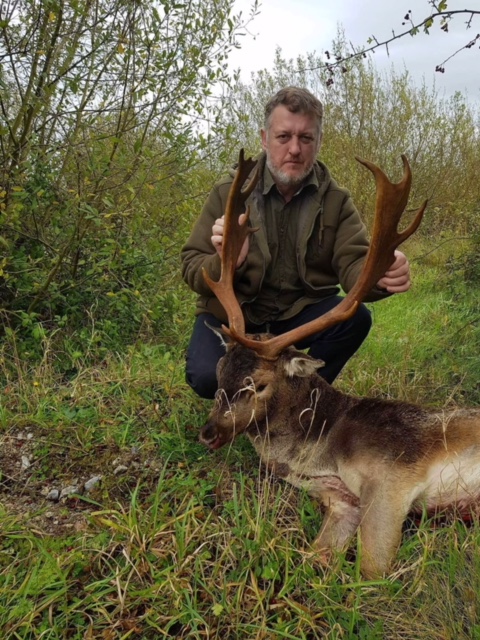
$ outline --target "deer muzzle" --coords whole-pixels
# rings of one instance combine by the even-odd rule
[[[213,450],[219,449],[229,441],[232,440],[228,436],[220,431],[217,424],[213,422],[209,421],[201,428],[199,439],[202,444]]]

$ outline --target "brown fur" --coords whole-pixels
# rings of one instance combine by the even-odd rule
[[[344,548],[358,529],[361,540],[361,567],[364,577],[375,577],[388,572],[401,539],[402,524],[409,511],[426,507],[431,510],[456,505],[464,510],[480,500],[480,409],[446,412],[426,409],[407,403],[348,396],[328,385],[316,371],[323,364],[290,347],[274,360],[264,359],[242,345],[234,343],[227,346],[227,353],[219,362],[217,373],[220,389],[207,423],[201,431],[201,442],[213,449],[221,447],[243,432],[247,434],[261,458],[273,472],[297,487],[302,487],[321,499],[325,512],[322,527],[313,545],[321,560],[328,561],[333,552]]]

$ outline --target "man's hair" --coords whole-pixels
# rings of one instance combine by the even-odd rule
[[[278,106],[283,105],[292,113],[301,113],[315,116],[318,124],[318,134],[321,135],[323,123],[323,105],[312,93],[305,89],[293,86],[289,86],[278,91],[267,103],[265,107],[265,118],[264,122],[265,130],[269,129],[272,111]]]

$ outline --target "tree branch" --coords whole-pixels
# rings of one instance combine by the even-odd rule
[[[345,70],[345,66],[350,60],[361,57],[366,57],[367,53],[372,53],[381,47],[385,47],[388,55],[390,55],[389,49],[389,45],[394,42],[403,38],[408,35],[413,36],[417,35],[422,28],[427,35],[436,18],[442,18],[442,24],[441,29],[448,34],[448,22],[456,15],[465,14],[469,16],[466,25],[466,29],[472,28],[471,27],[474,16],[480,15],[480,10],[468,9],[460,10],[437,10],[429,16],[418,23],[414,23],[411,19],[410,11],[405,15],[403,24],[409,21],[411,25],[409,29],[397,34],[392,29],[392,37],[379,41],[373,34],[369,39],[367,48],[357,48],[351,44],[352,52],[346,56],[337,56],[333,62],[326,62],[323,66],[327,68],[332,75],[340,67]],[[444,65],[461,51],[472,48],[478,42],[480,42],[480,32],[465,45],[449,56],[442,62],[436,65],[435,71],[443,73],[445,70]],[[310,71],[320,68],[317,66],[305,70]],[[330,59],[330,53],[326,51],[327,59]],[[433,7],[437,9],[437,5],[432,1]]]

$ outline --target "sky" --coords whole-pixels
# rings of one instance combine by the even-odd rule
[[[419,22],[430,14],[431,6],[428,0],[261,0],[260,12],[248,26],[249,34],[241,38],[242,48],[233,52],[230,59],[231,69],[241,69],[243,80],[248,81],[251,73],[264,68],[272,68],[276,48],[280,46],[284,59],[315,52],[323,57],[324,51],[330,49],[339,26],[344,29],[346,40],[357,46],[368,46],[367,41],[373,34],[380,42],[392,37],[392,29],[397,34],[407,30],[408,25],[401,26],[408,9],[413,9],[412,19]],[[448,33],[441,31],[438,19],[429,36],[421,32],[413,38],[409,35],[389,45],[389,56],[384,47],[375,52],[373,59],[379,71],[388,70],[393,66],[399,73],[407,68],[418,87],[424,81],[430,86],[434,84],[440,97],[449,97],[457,91],[462,92],[470,102],[480,103],[480,40],[470,49],[460,52],[445,65],[445,73],[435,72],[435,67],[474,38],[480,31],[480,15],[474,17],[471,28],[466,30],[467,15],[458,14],[450,23]],[[480,0],[448,0],[448,10],[471,9],[480,10]],[[244,16],[248,15],[252,2],[248,0],[235,0],[234,13],[242,12]]]

